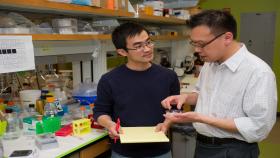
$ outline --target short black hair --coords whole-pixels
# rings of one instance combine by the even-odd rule
[[[187,22],[189,27],[192,29],[198,26],[204,25],[210,28],[211,32],[215,35],[217,35],[224,32],[230,32],[233,34],[233,38],[236,39],[237,35],[237,24],[235,19],[228,11],[216,10],[206,10],[192,16],[191,17],[189,21]]]
[[[121,26],[116,27],[112,34],[112,41],[116,48],[117,49],[123,49],[127,51],[127,46],[126,48],[127,43],[126,41],[128,37],[133,37],[137,35],[138,35],[144,31],[146,31],[148,35],[149,33],[149,31],[143,26],[137,23],[129,22],[127,22],[120,25]]]

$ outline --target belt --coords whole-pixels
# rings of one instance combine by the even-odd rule
[[[225,138],[209,137],[205,136],[198,133],[197,134],[197,140],[200,142],[207,144],[214,144],[219,145],[223,144],[236,143],[247,143],[247,142],[233,138]]]

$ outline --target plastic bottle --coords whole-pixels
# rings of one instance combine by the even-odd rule
[[[93,115],[93,113],[94,103],[93,103],[89,105],[90,109],[90,114]]]
[[[3,139],[7,139],[7,140],[11,139],[15,139],[19,138],[20,135],[19,122],[18,118],[17,113],[16,113],[9,109],[6,110],[7,114],[6,117],[7,123],[6,132],[3,137]]]
[[[67,105],[63,105],[63,108],[64,114],[61,119],[61,125],[66,125],[72,123],[73,119],[71,115],[69,114],[68,107]]]
[[[85,108],[85,118],[88,118],[91,114],[92,116],[92,111],[90,105],[86,105]]]
[[[49,97],[45,100],[47,100],[47,102],[44,108],[44,115],[47,116],[53,116],[55,113],[55,107],[54,103],[55,99],[54,97]]]
[[[20,124],[19,122],[20,129],[22,129],[24,134],[27,132],[25,131],[28,131],[29,124],[24,122],[24,119],[30,117],[30,113],[26,110],[28,109],[23,109],[19,115]]]
[[[45,114],[44,113],[44,106],[45,102],[44,104],[45,101],[41,98],[39,99],[37,99],[36,102],[36,111],[41,115]]]
[[[81,106],[80,109],[81,114],[81,118],[87,118],[86,115],[86,107],[85,106]]]
[[[8,109],[12,110],[12,111],[17,113],[18,115],[20,112],[20,108],[16,105],[15,104],[13,101],[10,101],[7,103],[6,110]]]
[[[35,105],[33,104],[29,104],[29,112],[31,116],[35,116],[39,114],[35,109]]]

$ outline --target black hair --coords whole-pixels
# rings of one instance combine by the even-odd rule
[[[120,25],[121,26],[116,27],[112,34],[112,41],[116,48],[117,49],[123,49],[127,51],[127,46],[126,48],[127,43],[126,41],[128,37],[136,37],[134,36],[138,35],[144,31],[146,31],[148,35],[149,33],[149,31],[143,26],[137,23],[129,22],[125,23]]]
[[[233,34],[233,38],[236,39],[237,33],[237,24],[235,19],[229,12],[220,10],[206,10],[192,16],[191,17],[189,21],[187,22],[189,27],[192,29],[198,26],[204,25],[210,28],[211,32],[215,35],[222,34],[220,33],[226,32],[230,32]]]

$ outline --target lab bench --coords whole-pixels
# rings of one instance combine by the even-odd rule
[[[41,150],[38,149],[35,144],[35,136],[27,136],[23,135],[18,138],[19,139],[9,140],[3,140],[4,156],[7,157],[15,150],[32,150],[36,153],[38,158],[53,158],[72,157],[71,154],[75,153],[75,157],[84,158],[96,157],[97,156],[107,151],[110,147],[108,135],[106,131],[97,129],[92,129],[92,131],[88,134],[86,134],[82,136],[72,136],[62,137],[56,136],[59,146],[59,147],[51,149]]]

